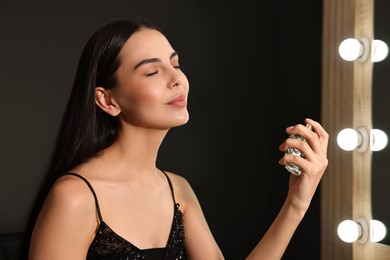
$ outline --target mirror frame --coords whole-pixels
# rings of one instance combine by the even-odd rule
[[[371,104],[372,100],[372,73],[373,67],[370,59],[364,62],[357,61],[349,62],[342,60],[338,53],[338,46],[343,39],[350,37],[358,39],[365,36],[370,42],[373,38],[373,30],[374,0],[324,0],[323,5],[322,96],[322,123],[329,134],[330,138],[328,154],[329,160],[328,168],[323,178],[321,186],[321,258],[326,259],[390,259],[390,246],[378,243],[366,242],[345,243],[337,236],[337,226],[342,220],[363,218],[367,221],[372,220],[371,201],[371,152],[368,148],[365,152],[355,151],[347,152],[340,149],[336,142],[337,133],[343,128],[350,127],[356,129],[363,127],[368,130],[372,128]]]

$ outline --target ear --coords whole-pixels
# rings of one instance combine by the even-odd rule
[[[96,87],[95,90],[95,103],[104,111],[110,115],[115,117],[116,116],[121,112],[121,110],[119,106],[115,101],[111,94],[110,95],[109,91],[102,87]]]

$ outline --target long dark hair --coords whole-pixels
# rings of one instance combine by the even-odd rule
[[[146,20],[136,18],[111,21],[93,34],[85,46],[81,55],[78,66],[73,86],[57,136],[51,158],[40,188],[26,224],[21,252],[21,259],[27,259],[32,232],[37,218],[45,199],[55,181],[64,173],[95,156],[105,148],[109,147],[115,141],[118,131],[118,125],[115,118],[102,111],[95,103],[95,86],[101,86],[107,89],[111,89],[117,86],[116,72],[120,65],[121,61],[118,55],[127,39],[135,32],[143,28],[159,29]]]

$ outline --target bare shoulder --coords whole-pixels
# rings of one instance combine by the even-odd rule
[[[175,192],[188,192],[188,189],[192,189],[190,184],[186,178],[176,173],[165,171],[163,171],[167,174],[173,185],[175,190]]]
[[[75,176],[65,175],[59,178],[53,185],[44,203],[41,214],[41,218],[46,219],[46,218],[55,219],[63,221],[70,221],[77,220],[78,222],[85,221],[89,221],[95,217],[95,212],[96,212],[93,194],[87,184],[81,179]]]
[[[59,178],[54,184],[49,194],[48,199],[59,200],[61,205],[65,207],[71,207],[73,210],[79,208],[84,210],[86,205],[94,206],[94,200],[93,195],[90,189],[87,185],[86,182],[78,177],[70,175],[64,175]]]
[[[195,193],[191,185],[187,179],[179,174],[165,171],[169,177],[172,183],[176,199],[182,206],[182,208],[184,208],[189,204],[197,200]]]
[[[47,197],[36,221],[31,241],[30,252],[31,259],[65,259],[78,259],[83,256],[85,257],[85,253],[89,245],[93,238],[97,223],[94,199],[93,195],[85,182],[77,177],[66,175],[58,179],[52,187]],[[61,247],[57,246],[59,241],[61,241]]]

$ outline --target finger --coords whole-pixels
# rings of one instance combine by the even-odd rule
[[[309,168],[305,165],[308,164],[308,161],[307,161],[301,157],[296,155],[290,154],[285,154],[279,161],[278,163],[281,165],[285,166],[288,164],[294,164],[300,168],[301,168],[302,172],[305,171],[302,169],[306,169]]]
[[[305,126],[301,124],[296,124],[298,125],[291,126],[286,128],[286,133],[290,135],[298,135],[304,138],[306,138],[312,135],[313,133],[313,131],[307,126]]]
[[[309,144],[305,142],[298,139],[291,138],[287,138],[283,144],[278,148],[283,152],[288,153],[281,160],[282,164],[290,163],[294,163],[303,168],[303,169],[307,169],[308,165],[312,164],[317,166],[322,165],[321,161],[324,161],[325,155],[319,144],[318,137],[316,137],[317,141],[317,145],[320,152],[315,152]],[[289,148],[294,149],[289,153],[287,152]],[[300,155],[303,155],[302,159],[299,159]],[[296,157],[287,156],[291,154],[291,155]],[[313,135],[317,135],[314,132]],[[316,166],[312,169],[317,168]]]
[[[304,158],[308,156],[306,155],[313,154],[313,152],[311,148],[307,142],[298,139],[292,138],[287,138],[285,141],[279,148],[282,152],[286,152],[289,148],[293,149],[298,150],[303,154],[304,154]]]
[[[319,122],[315,121],[311,119],[307,118],[306,120],[305,118],[305,122],[311,124],[313,128],[313,133],[315,133],[319,139],[319,143],[317,142],[315,136],[314,138],[314,134],[307,137],[307,140],[312,147],[314,151],[321,151],[325,153],[326,155],[329,138],[329,135]]]
[[[311,125],[312,125],[313,130],[319,137],[321,139],[327,140],[329,136],[325,129],[324,129],[320,123],[311,119],[307,118],[306,120],[305,118],[305,122]]]

